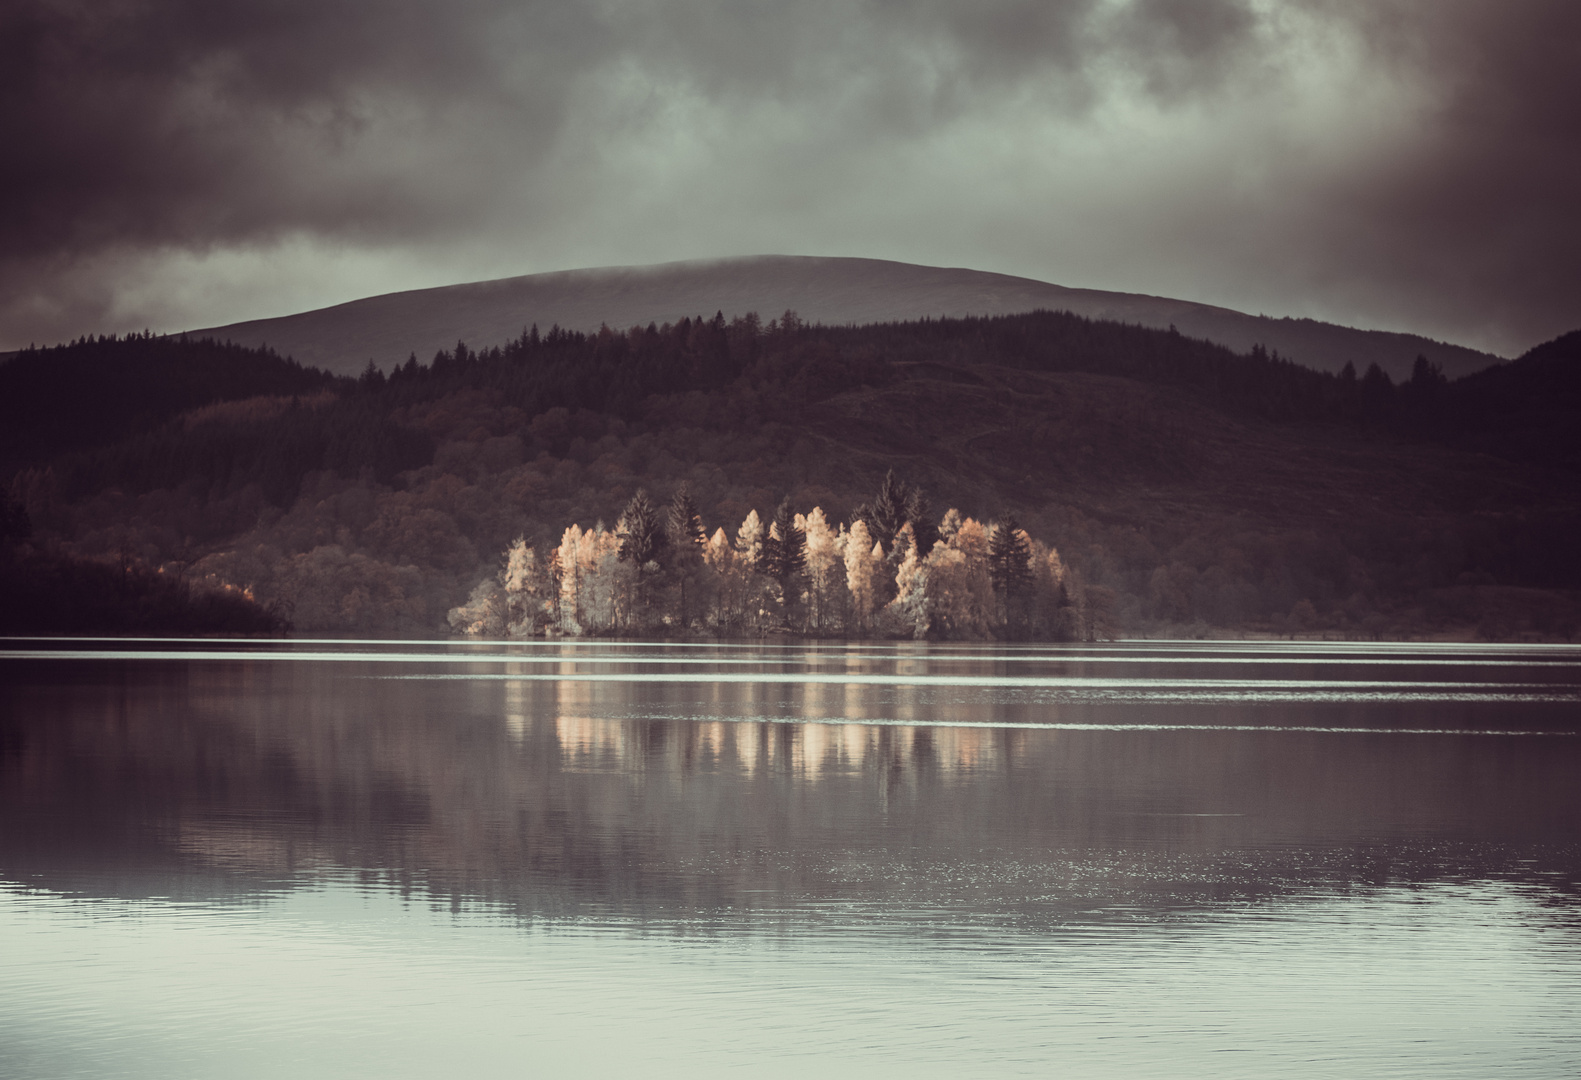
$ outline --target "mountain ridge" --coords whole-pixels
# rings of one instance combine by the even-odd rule
[[[835,325],[854,325],[930,317],[1009,314],[1046,309],[1164,329],[1168,327],[1245,352],[1259,344],[1309,368],[1338,372],[1349,361],[1359,373],[1375,362],[1397,382],[1409,378],[1416,356],[1424,355],[1451,379],[1504,362],[1502,357],[1412,334],[1351,328],[1309,319],[1276,318],[1164,297],[1076,288],[993,272],[847,257],[769,255],[557,271],[383,294],[296,314],[191,330],[176,336],[225,338],[252,347],[266,345],[301,362],[341,374],[357,374],[371,361],[386,371],[415,353],[423,361],[461,341],[475,349],[504,343],[534,324],[590,332],[604,325],[618,329],[722,312],[727,318],[756,312],[766,320],[792,309],[805,321]]]

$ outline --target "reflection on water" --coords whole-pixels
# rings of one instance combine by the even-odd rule
[[[417,1075],[465,1059],[477,1075],[518,1074],[525,1053],[538,1068],[864,1072],[901,1062],[912,1072],[1101,1075],[1581,1074],[1581,922],[1575,887],[1581,864],[1581,648],[1156,645],[1060,649],[867,645],[709,646],[25,641],[0,653],[0,1071],[7,1075]]]

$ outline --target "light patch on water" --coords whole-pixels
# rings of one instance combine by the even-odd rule
[[[855,661],[938,664],[1113,664],[1421,666],[1484,667],[1574,667],[1581,663],[1581,646],[1549,644],[1277,642],[1176,642],[1140,641],[1119,643],[1009,646],[998,644],[970,650],[947,644],[888,643],[794,644],[579,641],[411,641],[367,639],[291,639],[261,644],[257,639],[204,639],[205,646],[238,645],[244,648],[128,649],[128,644],[191,644],[191,638],[0,638],[17,644],[0,650],[0,659],[57,660],[290,660],[331,663],[364,662],[383,663],[468,664],[480,663],[609,665],[802,667]],[[29,648],[25,646],[49,642],[71,647]]]
[[[586,718],[590,722],[663,720],[706,723],[710,722],[873,727],[999,729],[1098,732],[1216,732],[1455,736],[1542,737],[1574,738],[1581,734],[1573,731],[1440,728],[1418,728],[1269,724],[1101,723],[1014,721],[924,720],[889,718],[834,716],[714,714],[676,713],[633,713]]]
[[[526,924],[479,903],[457,911],[334,880],[245,903],[88,901],[0,886],[0,1045],[10,1078],[232,1077],[618,1075],[689,1078],[733,1069],[756,1076],[1008,1076],[1226,1078],[1385,1075],[1546,1078],[1581,1074],[1581,1043],[1573,1024],[1581,978],[1575,920],[1528,887],[1485,882],[1251,903],[1182,918],[1083,922],[1034,933],[950,921],[950,913],[844,904],[766,914],[751,922],[650,922],[612,918]]]

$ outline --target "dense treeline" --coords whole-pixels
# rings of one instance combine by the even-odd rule
[[[30,548],[32,528],[25,510],[5,493],[0,491],[0,634],[279,634],[291,627],[278,609],[261,605],[248,593],[233,587],[195,587],[181,575],[169,575],[123,556],[117,563],[83,560]]]
[[[1533,348],[1517,361],[1480,371],[1456,381],[1439,394],[1430,415],[1434,435],[1450,444],[1490,454],[1581,473],[1581,331],[1575,331]]]
[[[1189,389],[1214,405],[1280,422],[1334,423],[1429,438],[1520,460],[1581,465],[1573,422],[1580,416],[1581,331],[1551,342],[1516,364],[1503,365],[1452,383],[1420,356],[1409,380],[1398,385],[1375,363],[1360,375],[1349,365],[1338,374],[1311,370],[1256,346],[1248,355],[1180,334],[1044,311],[1024,315],[936,320],[854,327],[806,326],[791,313],[762,327],[756,317],[683,320],[678,324],[588,335],[555,329],[541,337],[536,327],[504,346],[477,352],[460,343],[422,367],[413,356],[386,379],[370,366],[360,385],[405,403],[470,388],[482,389],[535,415],[553,407],[580,408],[638,420],[648,396],[719,390],[738,380],[774,391],[792,416],[799,407],[862,384],[877,386],[936,364],[958,368],[989,364],[1052,372],[1076,371],[1129,377]]]
[[[342,381],[316,369],[306,368],[267,349],[251,349],[225,342],[158,337],[145,333],[123,337],[84,338],[66,345],[22,350],[0,365],[0,461],[16,465],[43,461],[63,451],[110,444],[208,403],[262,395],[305,395],[328,390]]]
[[[1058,543],[1063,567],[1130,632],[1205,632],[1209,628],[1380,634],[1431,632],[1568,635],[1576,622],[1576,474],[1581,334],[1567,336],[1515,362],[1450,384],[1424,362],[1398,387],[1379,370],[1330,376],[1255,350],[1247,356],[1176,334],[1049,313],[843,328],[808,327],[790,313],[764,324],[755,315],[586,334],[533,328],[498,348],[449,350],[356,380],[331,378],[261,351],[143,336],[30,351],[0,366],[1,401],[22,426],[5,432],[11,489],[36,527],[36,549],[255,595],[305,630],[431,634],[476,586],[498,587],[496,556],[518,537],[544,559],[563,545],[566,521],[604,536],[640,487],[669,494],[685,484],[708,521],[728,529],[788,496],[791,523],[821,506],[848,536],[862,517],[854,511],[893,463],[981,522],[1021,517],[1030,532]],[[738,634],[788,628],[755,615],[701,623],[672,616],[669,627]],[[1433,448],[1434,442],[1541,465],[1535,470]],[[888,616],[862,632],[915,633]],[[677,604],[670,579],[637,582]],[[221,371],[187,380],[208,362]],[[125,394],[124,416],[106,404]]]
[[[1520,360],[1451,383],[1420,358],[1411,379],[1397,387],[1375,364],[1364,374],[1315,372],[1255,347],[1248,356],[1176,333],[1097,321],[1062,312],[1034,314],[833,328],[806,326],[791,313],[764,326],[756,316],[704,319],[593,334],[532,328],[516,340],[480,352],[460,343],[421,365],[415,356],[386,376],[371,365],[355,385],[263,350],[146,335],[92,339],[19,353],[0,368],[0,459],[15,467],[74,450],[64,482],[69,498],[112,485],[142,491],[194,482],[229,493],[256,482],[276,506],[290,503],[303,476],[319,468],[354,474],[368,468],[381,483],[432,458],[433,443],[400,424],[402,410],[471,389],[541,420],[532,431],[544,449],[563,455],[576,433],[567,413],[579,410],[639,422],[655,398],[748,387],[773,400],[783,419],[796,420],[804,407],[855,387],[987,365],[1119,375],[1189,389],[1216,406],[1275,420],[1345,424],[1433,439],[1519,460],[1580,467],[1581,331],[1553,341]],[[254,398],[251,408],[168,422],[203,405]],[[756,411],[735,415],[746,425],[766,420]]]
[[[247,407],[198,413],[179,424],[163,425],[132,440],[75,454],[64,461],[67,498],[76,498],[110,487],[141,491],[192,485],[212,495],[225,495],[256,485],[271,504],[285,507],[295,499],[304,476],[325,469],[354,477],[366,471],[377,483],[389,484],[400,472],[429,463],[435,450],[432,438],[397,423],[375,402],[365,398],[324,396],[317,398],[247,400]]]

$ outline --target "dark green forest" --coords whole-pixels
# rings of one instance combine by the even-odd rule
[[[1423,359],[1401,385],[1377,368],[1320,374],[1257,348],[1247,355],[1178,334],[1042,311],[1034,314],[838,328],[720,316],[590,335],[535,327],[489,350],[457,348],[354,380],[332,377],[262,350],[145,335],[26,350],[0,365],[0,462],[16,527],[5,557],[113,567],[122,577],[176,580],[197,595],[242,595],[303,631],[423,634],[449,632],[448,614],[500,578],[515,540],[544,554],[560,547],[568,526],[611,532],[639,489],[663,504],[685,486],[706,533],[736,537],[749,514],[821,512],[832,525],[858,521],[892,469],[926,499],[913,532],[936,528],[949,508],[990,528],[1014,519],[1064,567],[1070,602],[1104,614],[1058,633],[1569,637],[1576,632],[1581,471],[1581,331],[1559,338],[1510,363],[1450,382]],[[689,617],[645,632],[721,632]],[[775,629],[813,632],[783,618]]]

